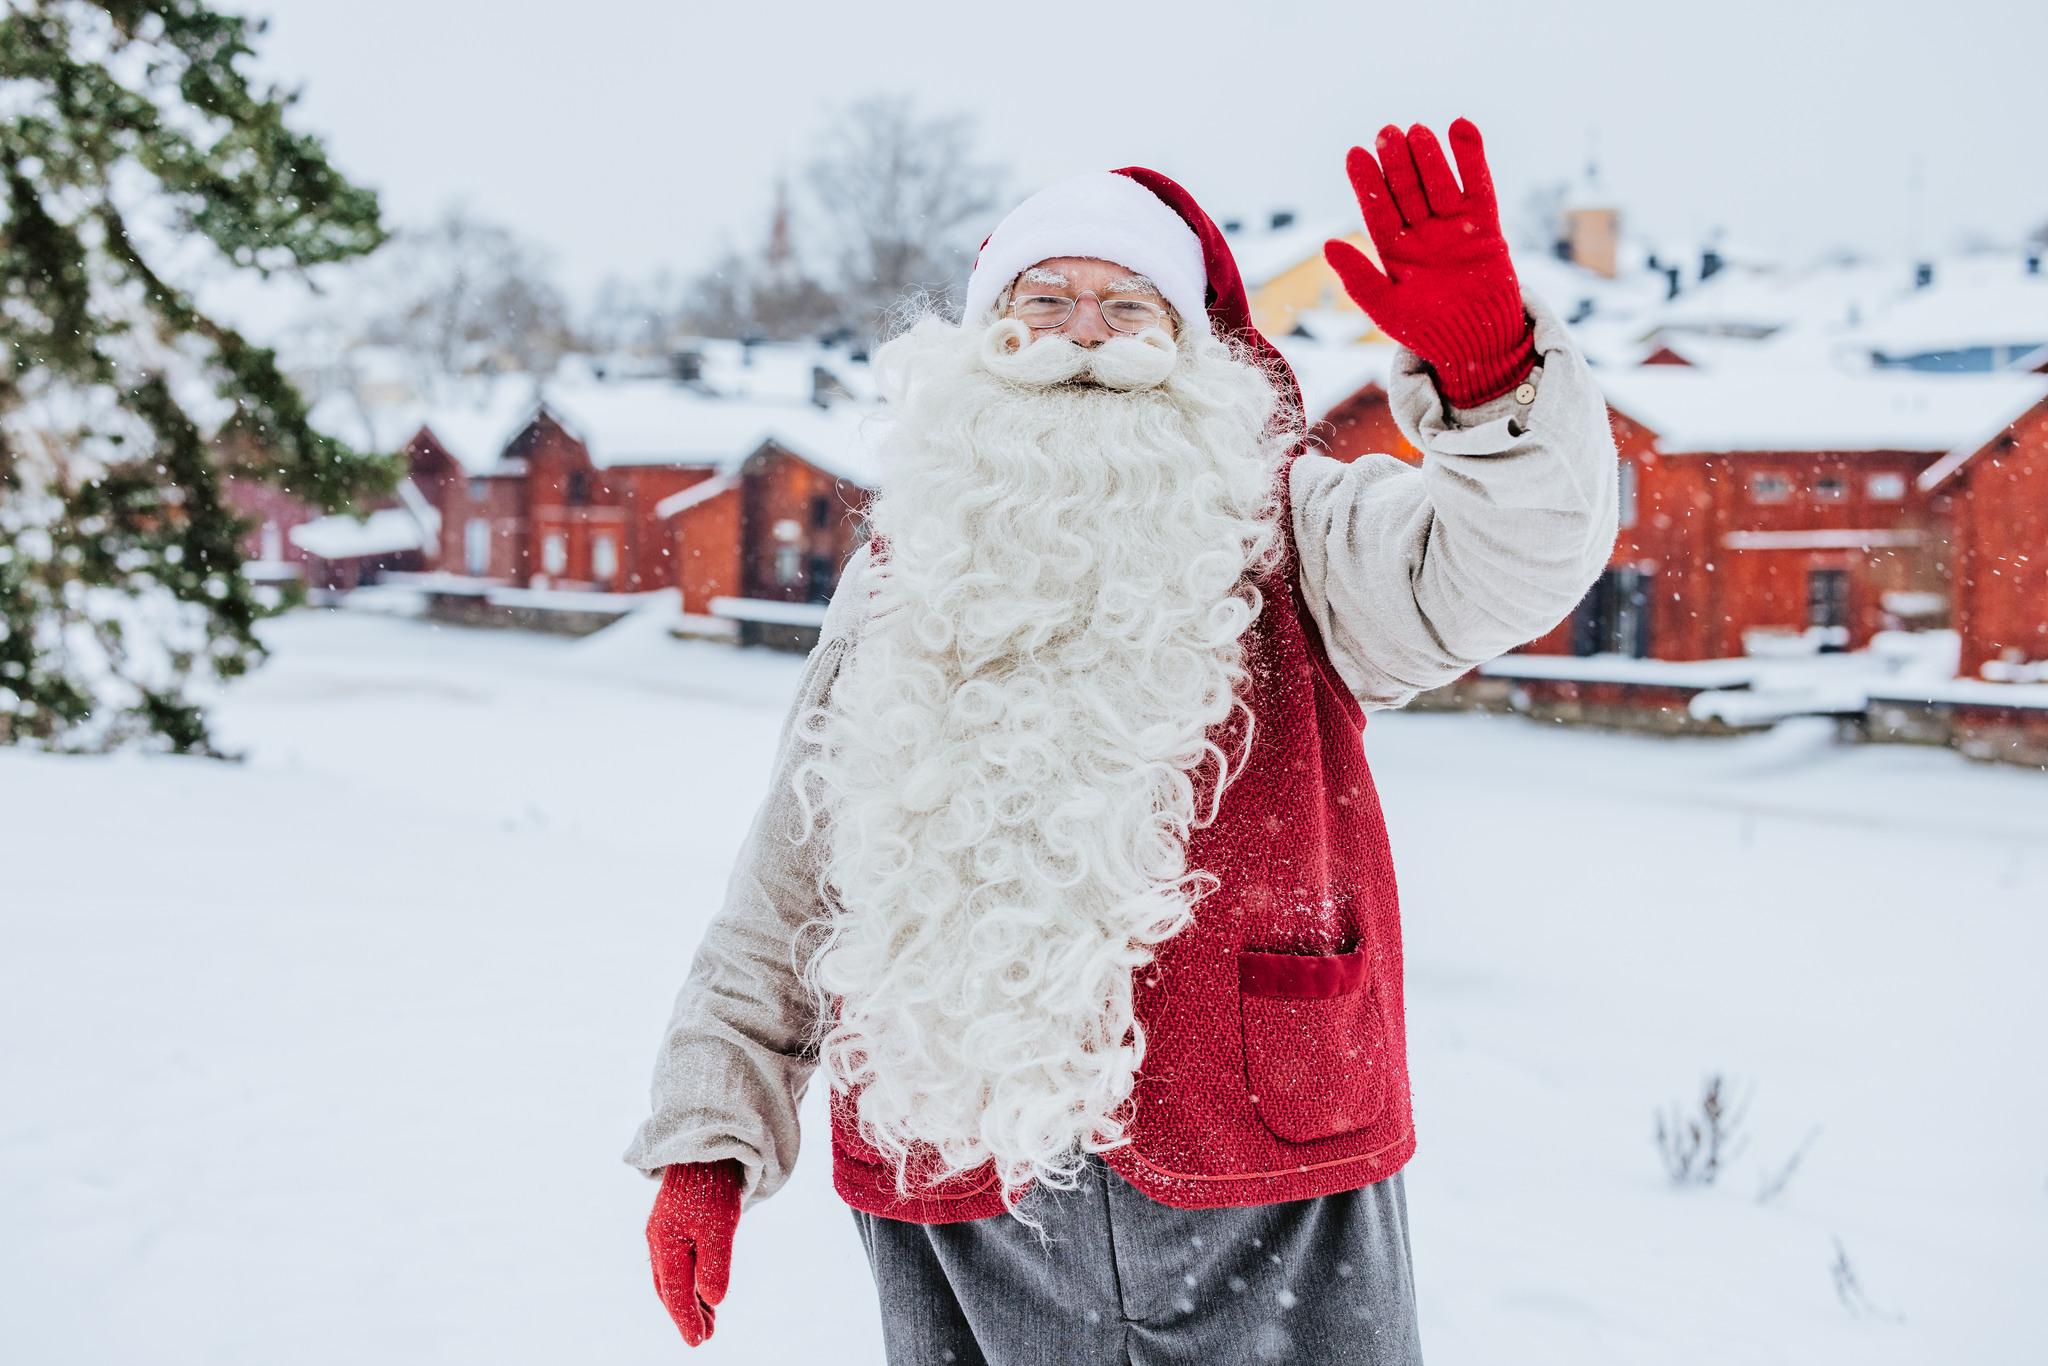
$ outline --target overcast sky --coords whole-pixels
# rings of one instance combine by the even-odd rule
[[[1450,2],[1285,5],[1150,3],[683,4],[662,0],[233,0],[274,21],[260,48],[263,71],[306,88],[296,122],[323,135],[343,170],[378,189],[391,222],[421,222],[455,198],[542,244],[563,281],[581,296],[609,271],[696,270],[724,243],[758,240],[777,172],[800,173],[820,121],[835,102],[876,91],[910,91],[925,110],[977,113],[987,154],[1011,168],[1013,198],[1063,174],[1138,162],[1180,179],[1217,218],[1288,205],[1311,215],[1355,215],[1341,166],[1346,148],[1390,121],[1442,127],[1462,113],[1481,127],[1509,215],[1531,186],[1580,173],[1592,148],[1614,197],[1661,242],[1689,246],[1717,227],[1744,250],[1805,255],[1842,244],[1888,254],[1951,246],[1966,231],[2013,239],[2048,218],[2048,3],[2004,0],[1654,4],[1636,0],[1582,0],[1566,5]]]

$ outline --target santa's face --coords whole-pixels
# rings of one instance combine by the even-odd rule
[[[1150,322],[1151,315],[1157,313],[1156,324],[1172,339],[1178,335],[1175,317],[1155,284],[1142,273],[1115,262],[1086,257],[1057,257],[1041,260],[1020,273],[998,298],[998,312],[1033,323],[1029,301],[1055,299],[1071,302],[1074,309],[1065,321],[1051,327],[1033,326],[1034,340],[1057,336],[1084,347],[1094,347],[1137,329],[1129,324]]]
[[[804,721],[819,750],[796,780],[827,825],[826,931],[805,969],[822,1015],[837,1021],[822,1050],[834,1085],[857,1089],[864,1134],[881,1151],[928,1178],[994,1163],[1007,1186],[1072,1183],[1084,1152],[1118,1145],[1144,1043],[1133,1014],[1132,973],[1190,920],[1192,903],[1215,879],[1186,861],[1188,831],[1213,817],[1217,778],[1233,776],[1241,759],[1211,739],[1243,704],[1242,637],[1256,617],[1279,540],[1279,468],[1296,430],[1265,373],[1226,343],[1186,328],[1082,339],[994,314],[959,326],[931,316],[877,351],[874,364],[896,418],[882,445],[888,466],[869,520],[882,545],[864,582],[867,620],[822,709]]]

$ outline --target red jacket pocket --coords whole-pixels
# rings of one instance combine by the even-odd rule
[[[1239,951],[1239,989],[1246,1076],[1253,1105],[1263,1124],[1278,1138],[1298,1144],[1369,1128],[1384,1110],[1389,1087],[1386,1033],[1368,949],[1362,948],[1348,953],[1319,955]]]

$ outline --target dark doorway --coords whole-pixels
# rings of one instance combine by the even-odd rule
[[[1572,620],[1572,649],[1574,654],[1616,653],[1638,658],[1650,658],[1652,642],[1650,624],[1650,592],[1654,576],[1651,571],[1634,568],[1609,569],[1598,578],[1575,610]]]
[[[1822,640],[1822,651],[1846,649],[1849,620],[1849,570],[1840,568],[1809,569],[1807,581],[1807,618],[1809,627],[1830,628],[1829,637]]]

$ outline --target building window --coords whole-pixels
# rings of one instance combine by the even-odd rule
[[[777,583],[783,586],[793,586],[803,582],[803,554],[800,546],[793,544],[784,544],[777,547],[775,558],[775,571]]]
[[[1636,525],[1637,484],[1637,466],[1632,460],[1622,459],[1619,468],[1619,526],[1624,529]]]
[[[1808,570],[1808,626],[1830,629],[1846,628],[1849,620],[1849,575],[1846,569],[1831,568]],[[1846,644],[1846,640],[1831,641],[1824,639],[1823,644]]]
[[[609,586],[617,574],[618,566],[617,549],[613,536],[608,533],[599,533],[593,537],[591,551],[593,578],[599,583]]]
[[[572,470],[567,476],[565,500],[570,506],[582,506],[589,504],[591,491],[589,472],[581,470]]]
[[[566,537],[562,531],[551,531],[543,538],[542,557],[543,571],[550,576],[559,576],[565,572],[568,559]]]
[[[811,498],[811,526],[822,529],[828,526],[830,518],[831,499],[821,495]]]
[[[484,478],[472,477],[468,482],[468,496],[472,502],[481,503],[487,500],[488,483]]]
[[[275,562],[283,559],[283,531],[275,520],[264,522],[261,532],[261,552],[259,558],[265,562]]]
[[[1790,498],[1790,482],[1783,473],[1768,473],[1760,472],[1751,474],[1750,481],[1751,500],[1756,503],[1783,503]]]
[[[1847,497],[1847,487],[1846,480],[1839,476],[1830,475],[1819,478],[1814,485],[1814,491],[1818,499],[1824,501],[1840,501]]]
[[[1866,485],[1867,496],[1873,500],[1894,501],[1902,500],[1905,495],[1905,479],[1902,474],[1895,472],[1883,472],[1870,475]]]
[[[478,576],[487,575],[490,565],[491,531],[489,520],[482,518],[472,518],[466,522],[464,530],[465,565],[467,574]]]

